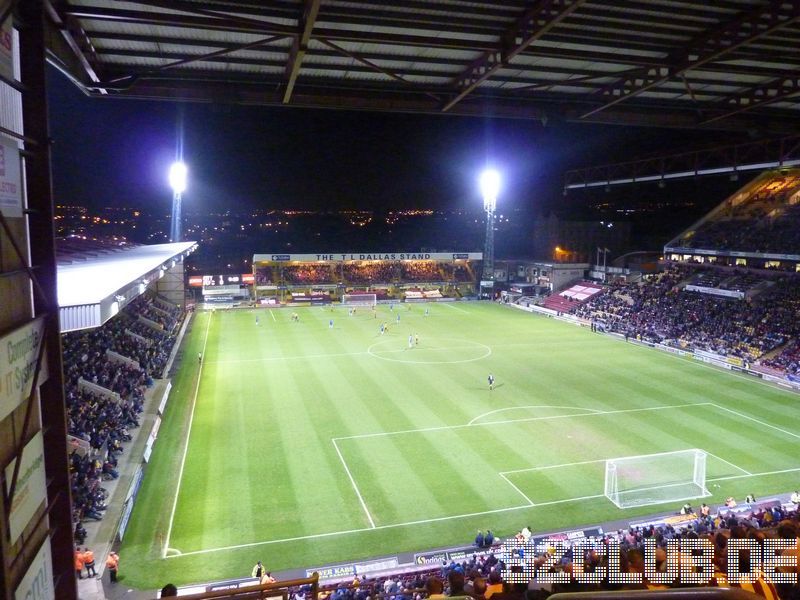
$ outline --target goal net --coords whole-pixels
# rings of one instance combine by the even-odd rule
[[[605,496],[619,508],[626,508],[686,500],[710,496],[706,486],[706,453],[698,449],[687,450],[611,459],[606,460],[605,479]]]
[[[375,306],[377,302],[377,294],[364,293],[362,294],[344,294],[342,297],[342,304],[350,306]]]

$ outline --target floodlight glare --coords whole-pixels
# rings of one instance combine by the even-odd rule
[[[178,161],[171,165],[169,173],[169,182],[172,189],[175,194],[181,194],[186,190],[188,169],[185,163]]]
[[[496,200],[500,186],[500,174],[495,170],[491,169],[487,169],[480,175],[480,184],[481,190],[484,200],[491,199]]]

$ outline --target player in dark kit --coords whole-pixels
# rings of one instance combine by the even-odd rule
[[[488,376],[488,381],[490,392],[491,390],[492,392],[495,379],[493,375],[490,373]]]

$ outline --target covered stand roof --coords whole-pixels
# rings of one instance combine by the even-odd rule
[[[81,252],[69,251],[67,260],[60,251],[57,273],[58,281],[58,296],[62,332],[99,326],[112,317],[130,301],[143,292],[148,284],[160,278],[166,271],[196,248],[196,242],[177,243],[130,247]]]
[[[138,0],[47,0],[53,31],[50,41],[51,59],[89,93],[99,95],[296,106],[475,115],[679,127],[701,127],[762,132],[796,130],[800,122],[800,2],[767,0],[484,0]]]

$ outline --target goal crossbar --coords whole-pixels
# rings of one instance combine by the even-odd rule
[[[342,304],[350,306],[376,306],[377,302],[377,294],[371,293],[365,293],[363,294],[343,294],[342,299]]]
[[[710,496],[706,486],[706,465],[707,453],[698,449],[676,451],[609,459],[605,463],[605,476],[604,495],[619,508],[626,508],[681,501]]]

